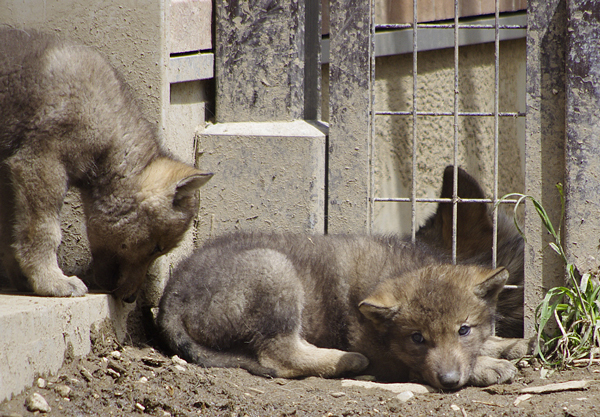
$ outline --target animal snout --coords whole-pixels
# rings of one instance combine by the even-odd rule
[[[458,388],[460,383],[461,377],[461,373],[457,370],[447,371],[439,374],[438,379],[442,389],[451,389]]]

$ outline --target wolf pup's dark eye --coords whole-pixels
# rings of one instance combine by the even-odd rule
[[[459,329],[458,333],[459,333],[460,336],[465,336],[469,334],[470,334],[471,328],[470,326],[466,325],[462,325]]]
[[[424,342],[425,340],[421,333],[417,332],[416,332],[411,335],[411,339],[416,343],[420,344]]]

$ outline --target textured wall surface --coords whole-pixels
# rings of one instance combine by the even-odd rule
[[[325,132],[304,121],[271,123],[226,123],[211,125],[198,134],[198,163],[201,168],[216,174],[201,190],[201,204],[198,228],[199,244],[209,237],[235,230],[287,231],[317,233],[324,233],[325,163]]]
[[[374,194],[378,197],[410,197],[412,154],[412,116],[375,116],[374,174]],[[417,123],[417,197],[438,197],[444,167],[453,162],[454,136],[453,116],[419,116]],[[460,47],[459,64],[459,111],[472,112],[494,112],[494,43]],[[454,108],[454,49],[418,53],[417,111],[452,112]],[[473,117],[459,118],[459,164],[479,180],[488,196],[492,195],[493,183],[494,117]],[[375,110],[409,111],[413,101],[412,55],[408,54],[376,59]],[[524,118],[499,118],[499,197],[509,192],[522,192],[524,188]],[[523,112],[525,108],[525,39],[500,43],[500,78],[499,111],[504,112]],[[386,232],[399,231],[403,233],[410,233],[411,211],[409,203],[375,203],[374,230]],[[417,205],[418,224],[437,206],[428,202]]]
[[[525,192],[533,195],[540,201],[548,213],[552,222],[556,225],[560,223],[560,197],[556,187],[557,182],[564,183],[565,161],[564,147],[565,143],[565,66],[567,13],[565,1],[553,0],[545,2],[532,2],[528,13],[527,73],[528,77],[527,97],[526,160],[527,167]],[[542,226],[538,215],[530,204],[525,212],[525,231],[527,235],[525,250],[525,336],[534,334],[535,310],[547,290],[555,286],[564,284],[564,267],[561,260],[548,247],[551,237]]]
[[[596,40],[600,38],[600,3],[592,1],[570,1],[568,7],[569,13],[568,34],[569,44],[567,54],[566,150],[566,167],[565,190],[567,196],[565,226],[565,248],[570,261],[574,263],[581,273],[600,271],[600,181],[600,46]]]
[[[215,18],[215,58],[216,96],[216,118],[217,122],[250,122],[289,121],[302,118],[304,99],[304,85],[302,77],[304,73],[304,2],[297,0],[274,2],[270,0],[260,0],[255,2],[220,1],[216,3]]]

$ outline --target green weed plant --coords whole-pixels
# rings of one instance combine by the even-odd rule
[[[515,224],[522,236],[523,233],[516,220],[516,212],[519,205],[528,200],[532,203],[544,226],[554,241],[549,243],[550,248],[560,256],[566,268],[567,285],[551,288],[546,294],[542,302],[536,309],[536,320],[537,346],[535,354],[547,365],[560,368],[567,368],[575,365],[590,364],[594,361],[594,356],[600,356],[600,284],[597,277],[587,273],[581,275],[573,263],[568,262],[562,243],[560,226],[555,229],[547,213],[540,202],[532,196],[516,193],[512,193],[502,197],[499,202],[511,198],[516,198],[515,211]],[[558,183],[557,188],[561,198],[561,222],[564,217],[565,209],[565,199],[562,184]]]

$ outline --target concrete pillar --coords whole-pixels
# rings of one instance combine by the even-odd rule
[[[229,0],[216,3],[215,68],[216,90],[216,123],[198,132],[198,167],[215,173],[210,185],[203,188],[197,240],[199,244],[211,236],[233,230],[287,231],[321,233],[325,232],[325,131],[323,127],[300,120],[304,118],[317,119],[320,106],[318,76],[318,42],[314,42],[314,34],[305,32],[308,21],[315,30],[320,15],[315,0],[294,0],[282,2],[263,0],[252,2]],[[310,52],[305,50],[306,39],[311,43]]]
[[[555,185],[559,182],[564,183],[565,87],[565,55],[567,14],[564,0],[550,0],[542,2],[530,2],[528,14],[527,59],[527,77],[526,158],[525,191],[540,200],[556,226],[560,220],[560,197]],[[550,238],[532,205],[528,203],[525,213],[525,229],[527,240],[525,250],[525,336],[534,335],[535,310],[549,288],[563,284],[564,271],[562,262],[556,254],[548,248]]]
[[[218,123],[231,122],[253,122],[288,121],[303,118],[304,92],[304,29],[305,15],[304,0],[295,0],[280,2],[274,2],[270,0],[259,0],[252,2],[238,0],[216,1],[215,66],[216,90],[216,119]]]
[[[328,233],[368,233],[369,217],[370,170],[369,161],[369,138],[371,134],[371,118],[372,94],[371,87],[372,67],[371,58],[374,47],[371,35],[371,1],[353,0],[338,0],[330,4],[330,61],[329,70],[330,126],[328,150],[328,184],[327,229]]]
[[[569,262],[573,262],[581,273],[599,271],[600,265],[600,76],[600,2],[571,0],[568,3],[568,33],[566,100],[565,186],[566,200],[565,227],[565,248]]]

